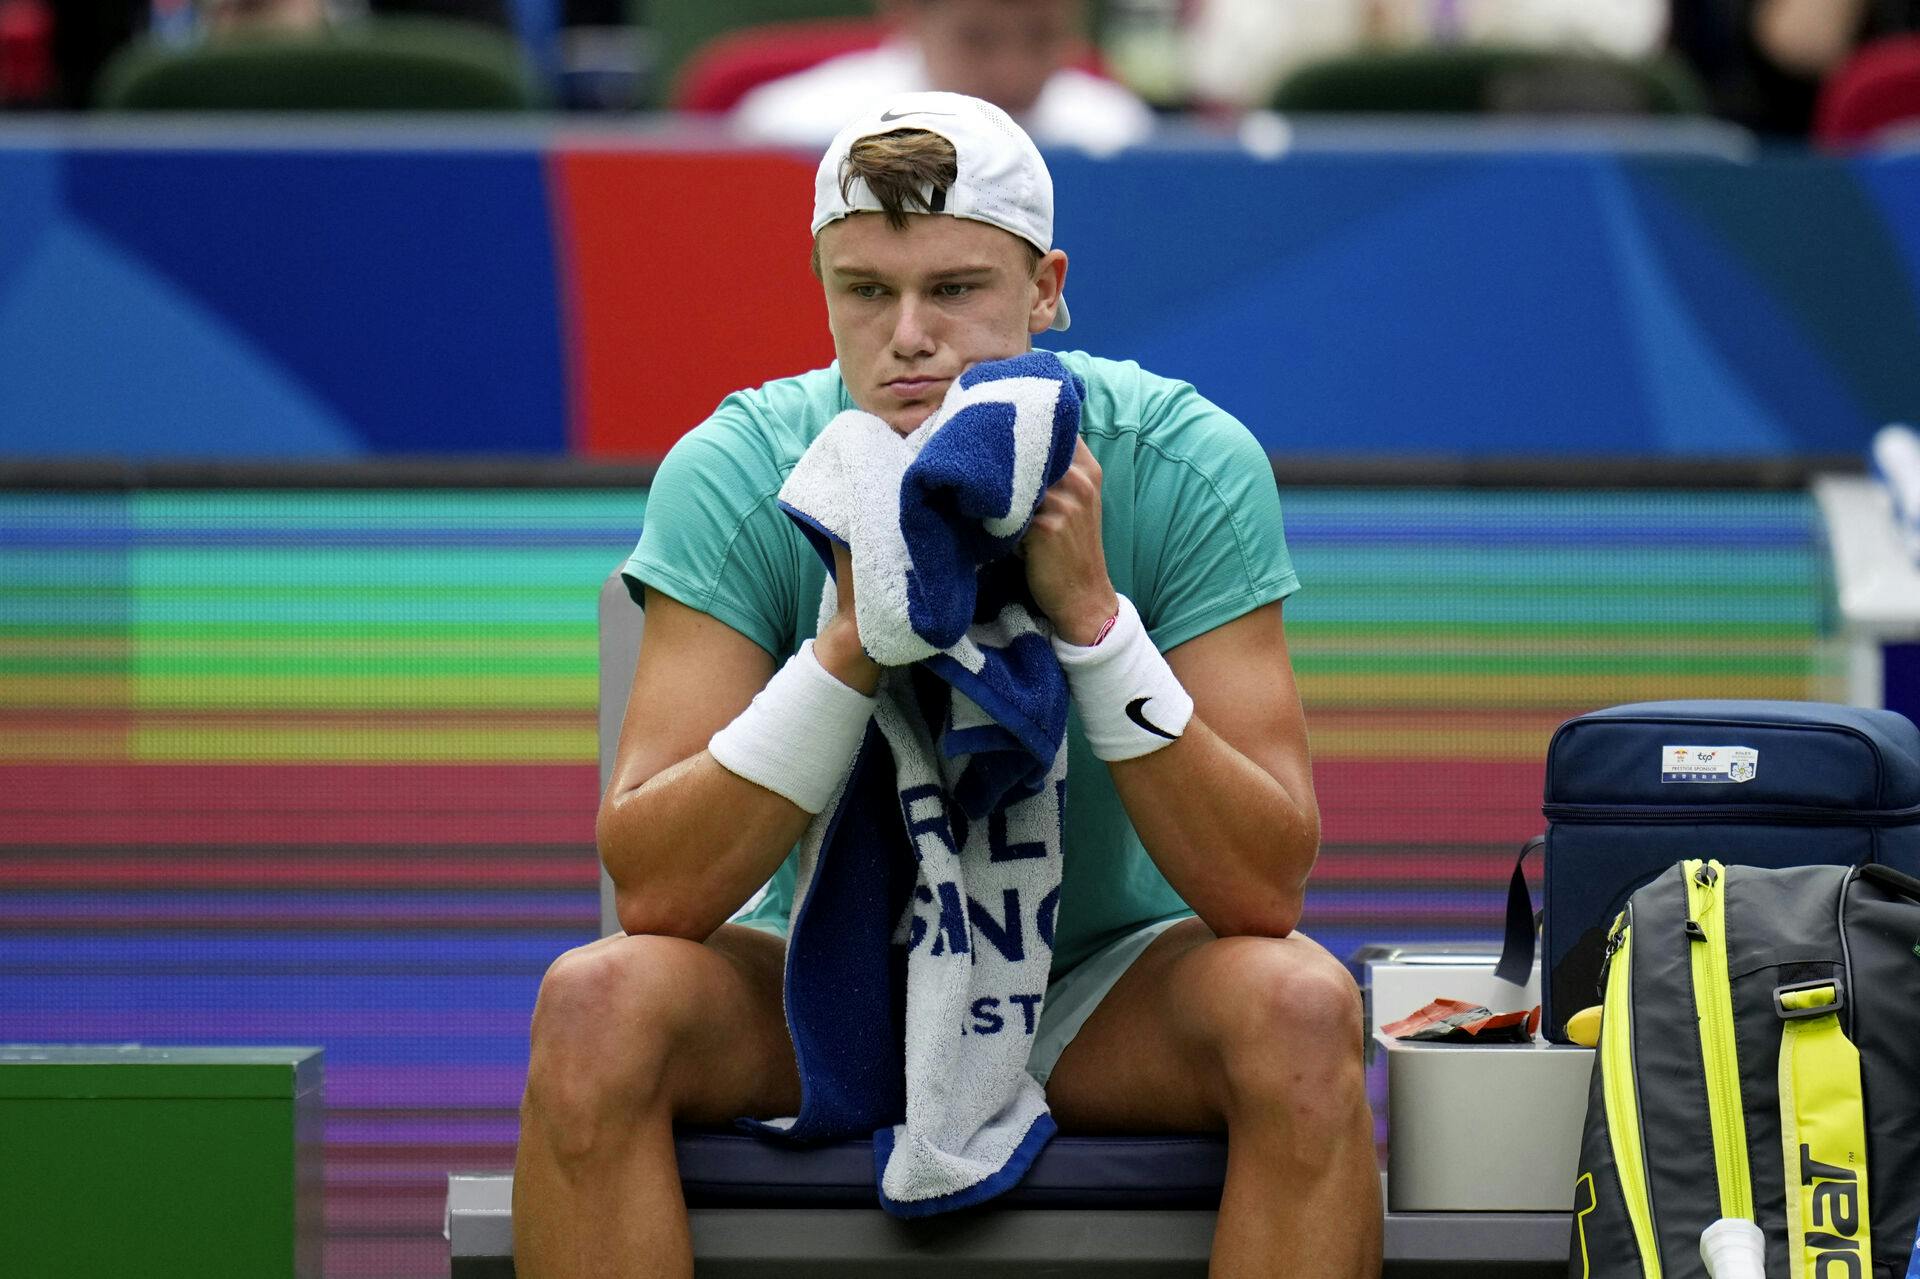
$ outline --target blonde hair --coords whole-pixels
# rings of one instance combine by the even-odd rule
[[[891,228],[904,230],[908,212],[937,212],[944,207],[944,193],[958,178],[958,159],[954,146],[946,137],[924,130],[900,130],[860,139],[851,146],[838,179],[843,200],[850,199],[854,182],[863,180],[879,202]],[[936,194],[930,200],[928,190]]]

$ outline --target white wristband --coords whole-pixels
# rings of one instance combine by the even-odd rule
[[[733,721],[712,736],[708,748],[714,759],[730,772],[787,798],[803,810],[816,815],[827,807],[862,741],[877,700],[841,682],[821,665],[808,639]]]
[[[1055,637],[1052,641],[1095,756],[1107,762],[1137,758],[1167,746],[1183,733],[1193,713],[1193,701],[1149,637],[1133,603],[1123,595],[1119,597],[1119,614],[1110,629],[1094,646],[1076,646]]]

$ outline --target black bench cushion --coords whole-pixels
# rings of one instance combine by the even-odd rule
[[[1048,1143],[1019,1186],[992,1201],[997,1206],[1112,1208],[1217,1208],[1226,1167],[1226,1140],[1218,1135],[1125,1135],[1121,1136],[1057,1136]],[[789,1148],[731,1130],[681,1129],[675,1137],[684,1194],[690,1207],[873,1206],[877,1203],[872,1142],[864,1138],[802,1149]]]

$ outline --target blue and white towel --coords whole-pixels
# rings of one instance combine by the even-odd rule
[[[1068,690],[1014,550],[1047,489],[1072,463],[1083,391],[1054,355],[1035,352],[975,367],[960,378],[937,413],[906,438],[863,411],[840,414],[808,450],[781,490],[781,502],[831,566],[834,542],[851,546],[862,645],[885,667],[874,723],[835,800],[809,827],[800,851],[784,994],[804,1093],[800,1115],[747,1127],[801,1142],[873,1134],[880,1203],[896,1216],[924,1216],[980,1202],[1016,1184],[1054,1131],[1041,1087],[1025,1071],[1048,981],[1061,874]],[[835,611],[838,597],[830,581],[821,601],[822,622]]]

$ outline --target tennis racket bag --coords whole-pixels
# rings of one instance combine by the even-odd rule
[[[1548,821],[1544,859],[1542,1025],[1547,1038],[1566,1042],[1565,1020],[1599,1001],[1598,980],[1607,929],[1632,892],[1683,858],[1716,855],[1759,866],[1886,864],[1920,876],[1920,729],[1896,712],[1817,703],[1719,700],[1627,704],[1572,719],[1556,730],[1548,750],[1543,811]],[[1525,965],[1531,967],[1531,913],[1520,882],[1520,907],[1510,906],[1509,934],[1524,927]]]
[[[1569,1274],[1574,1279],[1705,1279],[1699,1236],[1720,1217],[1746,1218],[1762,1230],[1768,1279],[1898,1279],[1906,1274],[1920,1198],[1920,881],[1881,865],[1764,869],[1690,859],[1634,893],[1609,933],[1600,1039],[1576,1180]]]

